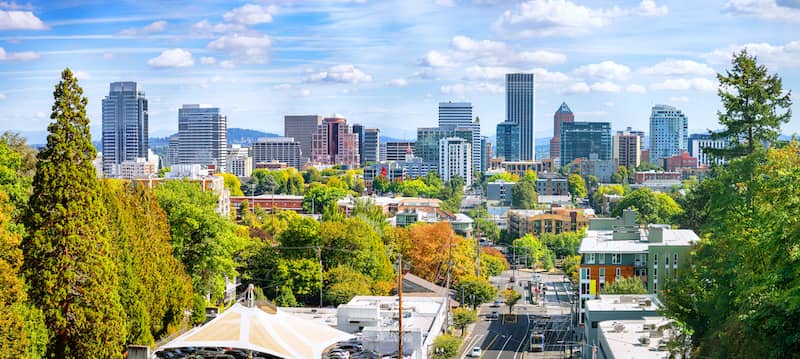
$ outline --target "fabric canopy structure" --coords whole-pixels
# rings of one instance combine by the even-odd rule
[[[328,347],[338,342],[345,341],[354,337],[347,333],[313,321],[300,318],[278,310],[274,315],[255,307],[246,307],[237,303],[230,308],[203,326],[191,330],[157,349],[157,351],[175,348],[198,347],[217,347],[256,351],[287,359],[321,358],[323,351]]]

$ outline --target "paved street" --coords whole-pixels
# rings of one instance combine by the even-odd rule
[[[512,314],[508,315],[508,306],[503,303],[497,305],[490,303],[482,305],[479,310],[479,321],[471,332],[465,339],[466,352],[462,358],[476,345],[482,349],[482,358],[501,359],[534,358],[563,358],[564,342],[575,341],[570,326],[571,311],[569,283],[563,275],[535,273],[529,270],[508,270],[500,276],[491,278],[491,281],[500,291],[511,286],[522,294],[522,298],[514,308]],[[530,353],[530,329],[538,330],[545,334],[545,352]],[[542,282],[545,294],[544,299],[533,290],[538,282]],[[488,318],[493,311],[500,314],[498,319]],[[534,283],[529,287],[528,282]],[[509,280],[513,277],[514,281]]]

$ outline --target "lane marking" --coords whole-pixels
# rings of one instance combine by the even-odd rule
[[[517,354],[520,353],[520,349],[528,338],[529,336],[529,331],[530,323],[529,314],[525,316],[527,322],[526,327],[527,331],[526,332],[523,336],[523,338],[519,345],[515,351],[514,358],[515,359],[517,358]],[[524,356],[523,354],[521,357]]]
[[[512,339],[513,335],[509,335],[508,339],[505,342],[501,348],[497,357],[495,358],[498,359],[502,356],[502,355],[505,348],[509,341]]]
[[[486,353],[488,351],[492,348],[491,347],[499,335],[500,334],[496,334],[490,342],[486,347],[484,350],[483,348],[481,354],[478,359],[483,358],[483,357]]]

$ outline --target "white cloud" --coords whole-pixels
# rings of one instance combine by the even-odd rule
[[[631,84],[625,87],[625,91],[631,93],[646,93],[646,88],[643,86],[636,84]]]
[[[372,76],[355,67],[353,64],[343,64],[341,65],[336,65],[331,67],[326,71],[321,71],[308,76],[307,81],[312,82],[323,82],[346,83],[356,84],[362,82],[368,82],[372,81]]]
[[[103,55],[103,59],[106,60],[112,60],[114,57],[113,53],[104,53]]]
[[[205,65],[211,65],[216,63],[216,58],[212,57],[201,57],[200,62]]]
[[[614,107],[615,105],[615,103],[611,101],[607,101],[609,102],[604,102],[604,105],[607,107]]]
[[[0,30],[42,30],[47,29],[43,22],[30,11],[14,11],[16,10],[6,11],[0,10]]]
[[[190,51],[179,49],[172,49],[163,51],[158,57],[153,58],[148,61],[149,66],[159,68],[175,68],[190,67],[194,65],[194,60]]]
[[[268,51],[271,46],[271,39],[266,35],[241,35],[236,34],[223,36],[209,43],[207,48],[227,53],[237,61],[244,63],[252,63],[261,64],[267,62]]]
[[[597,28],[601,28],[609,24],[613,18],[632,15],[649,16],[660,16],[668,14],[667,6],[658,6],[653,0],[644,0],[636,8],[620,8],[616,6],[609,9],[595,9],[576,4],[567,0],[529,0],[520,4],[515,11],[507,10],[495,21],[495,29],[502,34],[511,36],[530,37],[571,36],[583,34]]]
[[[453,37],[451,41],[451,45],[455,50],[469,52],[501,51],[505,50],[507,46],[503,43],[489,40],[474,40],[465,36],[458,35]]]
[[[464,78],[470,80],[492,80],[503,79],[507,73],[515,72],[510,68],[506,67],[484,66],[471,66],[464,69]]]
[[[734,53],[746,48],[751,55],[756,55],[761,63],[765,64],[771,68],[790,67],[800,67],[800,41],[792,41],[782,45],[774,45],[767,43],[750,43],[742,45],[732,45],[725,49],[718,49],[701,56],[709,62],[719,64],[729,64]]]
[[[775,0],[731,0],[725,5],[724,10],[735,15],[751,16],[766,20],[776,20],[790,22],[800,22],[800,8],[796,7],[784,6]]]
[[[535,80],[537,84],[547,84],[549,83],[554,84],[568,82],[569,78],[566,74],[559,72],[551,72],[545,69],[541,68],[536,68],[530,71],[535,74]]]
[[[712,68],[705,64],[689,60],[667,60],[658,63],[650,67],[644,67],[639,69],[639,73],[646,75],[708,75],[716,73]]]
[[[303,97],[307,97],[311,95],[312,93],[313,92],[309,89],[302,89],[298,92],[298,96],[299,95]]]
[[[528,63],[533,63],[545,65],[549,65],[560,64],[566,62],[567,58],[564,54],[547,51],[524,51],[519,53],[519,57],[520,61]]]
[[[689,98],[685,96],[681,96],[677,97],[671,97],[670,100],[672,102],[688,102],[689,100]]]
[[[119,32],[120,35],[127,36],[144,36],[149,34],[158,33],[165,31],[168,25],[167,21],[157,21],[152,23],[141,28],[128,28],[123,30]]]
[[[19,4],[15,2],[17,1],[0,1],[0,9],[7,9],[14,10],[25,9],[30,10],[34,7],[33,6],[30,2],[26,4]]]
[[[408,85],[408,81],[406,79],[400,78],[396,78],[389,81],[389,85],[395,87],[404,87]]]
[[[691,90],[704,91],[709,92],[717,90],[717,83],[711,80],[704,78],[695,78],[689,79],[679,78],[677,79],[668,79],[664,81],[652,84],[650,87],[655,90],[676,90],[680,91]]]
[[[0,100],[4,100],[8,98],[7,97],[4,93],[0,93]]]
[[[214,34],[230,32],[245,31],[247,28],[244,24],[225,24],[221,23],[217,24],[213,24],[206,20],[202,20],[192,25],[192,29],[196,32],[202,35]]]
[[[460,84],[444,85],[440,87],[440,91],[444,94],[456,95],[471,92],[493,93],[498,94],[504,93],[505,89],[504,87],[496,84],[481,82],[483,83]]]
[[[74,72],[74,76],[79,80],[87,80],[91,78],[91,76],[87,71],[81,70],[77,70],[75,71]]]
[[[563,89],[562,93],[567,94],[582,94],[589,93],[591,90],[590,86],[587,83],[583,82],[578,82],[570,85],[564,90]]]
[[[667,5],[659,6],[652,0],[643,0],[639,5],[637,13],[643,16],[663,16],[668,14],[668,10]]]
[[[602,92],[617,93],[621,91],[621,87],[611,82],[605,81],[606,82],[601,82],[593,83],[590,87],[593,92]]]
[[[282,84],[274,85],[272,88],[276,90],[287,90],[292,88],[292,85],[290,84],[284,83]]]
[[[456,1],[454,0],[434,0],[434,3],[437,5],[449,7],[453,7],[456,6]]]
[[[448,56],[440,52],[434,50],[430,50],[424,57],[418,61],[418,64],[425,66],[436,68],[447,67],[452,67],[456,65]]]
[[[272,15],[276,12],[276,8],[274,5],[268,6],[264,6],[252,4],[247,4],[243,6],[232,10],[223,15],[224,20],[231,23],[247,25],[252,25],[264,23],[268,23],[272,21]]]
[[[221,68],[230,69],[235,67],[235,63],[232,61],[230,60],[220,61],[219,65]]]
[[[38,53],[29,51],[23,52],[6,52],[4,48],[0,47],[0,61],[15,61],[13,60],[21,61],[34,60],[40,58],[40,56]]]
[[[626,78],[631,69],[627,66],[619,64],[612,61],[604,61],[600,63],[585,65],[579,67],[575,70],[575,74],[611,80],[617,80]]]

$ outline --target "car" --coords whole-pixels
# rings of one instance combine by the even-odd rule
[[[494,311],[487,315],[487,318],[492,319],[498,319],[499,317],[499,313],[496,311]]]
[[[477,347],[473,347],[469,354],[470,357],[474,357],[476,358],[481,356],[481,348],[476,346]]]

